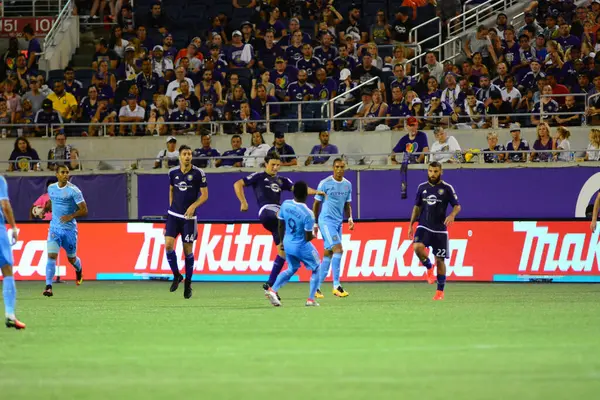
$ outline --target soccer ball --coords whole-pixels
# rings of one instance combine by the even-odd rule
[[[39,206],[34,206],[36,207],[33,207],[32,213],[34,217],[41,219],[44,217],[44,208]]]

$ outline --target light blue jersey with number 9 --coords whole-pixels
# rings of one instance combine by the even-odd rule
[[[285,222],[284,248],[286,252],[293,252],[295,249],[304,247],[308,242],[306,241],[305,232],[311,232],[315,222],[313,211],[309,209],[305,203],[301,203],[291,200],[286,200],[283,203],[279,211],[278,218]]]

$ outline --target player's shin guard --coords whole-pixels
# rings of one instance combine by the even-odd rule
[[[424,258],[420,260],[424,267],[425,266],[427,270],[431,269],[433,267],[431,262],[428,257],[424,257]]]
[[[52,285],[53,279],[55,275],[56,269],[56,259],[49,258],[47,259],[46,272],[46,285]]]
[[[276,292],[278,292],[281,287],[288,283],[291,278],[295,274],[296,270],[291,267],[287,267],[289,268],[283,272],[278,276],[276,280],[272,286],[272,290]]]
[[[336,288],[341,285],[340,284],[340,269],[341,265],[342,253],[334,253],[332,259],[332,265],[333,283],[333,287]]]
[[[321,288],[320,287],[326,278],[330,268],[331,262],[331,258],[326,256],[324,256],[321,264],[319,268],[319,283],[318,288]]]
[[[273,265],[268,281],[269,286],[273,286],[279,275],[284,265],[285,261],[285,259],[278,255],[277,256],[274,261]]]
[[[179,270],[178,262],[176,252],[173,250],[169,250],[171,251],[166,251],[166,256],[170,267],[174,276],[176,277],[180,275],[182,275],[181,274]]]
[[[437,277],[437,290],[442,291],[444,291],[446,279],[446,275],[442,275],[438,274]]]
[[[8,318],[14,319],[15,317],[16,289],[15,282],[13,276],[6,276],[3,280],[3,296],[5,307],[5,316]]]
[[[82,266],[81,265],[81,261],[79,257],[76,257],[74,264],[73,262],[72,264],[74,268],[78,271],[81,271]]]
[[[185,278],[186,280],[191,282],[192,280],[194,268],[194,255],[195,254],[191,253],[185,256]]]
[[[321,282],[320,278],[321,276],[320,271],[320,267],[319,267],[314,271],[313,270],[312,275],[310,279],[310,290],[308,299],[313,300],[315,299],[315,294],[320,285]]]

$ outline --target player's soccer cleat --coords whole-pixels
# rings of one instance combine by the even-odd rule
[[[311,299],[307,299],[305,306],[310,307],[319,306],[321,305],[317,302]]]
[[[192,292],[191,281],[186,280],[184,284],[184,298],[187,299],[191,298],[192,296]]]
[[[46,287],[43,293],[44,296],[48,297],[52,297],[53,295],[52,286],[50,285],[46,285]]]
[[[435,296],[434,295],[433,300],[443,300],[444,298],[444,291],[437,290]]]
[[[83,280],[82,268],[79,269],[81,270],[76,270],[76,285],[78,286],[82,284]]]
[[[6,318],[6,323],[5,321],[6,328],[14,328],[18,330],[25,329],[27,325],[20,321],[15,318]]]
[[[183,280],[184,279],[182,275],[179,275],[175,277],[174,276],[173,281],[170,287],[170,292],[175,292],[178,288],[179,285]]]
[[[266,291],[265,295],[266,297],[270,302],[273,306],[277,307],[281,306],[281,303],[279,298],[276,292],[270,288]]]
[[[267,296],[271,286],[270,287],[269,283],[264,283],[262,286],[265,292],[265,296]],[[277,296],[278,300],[281,300],[281,298],[277,292]]]
[[[316,294],[315,292],[315,297],[320,299],[325,297],[321,291],[319,290],[321,289],[317,289]]]
[[[429,284],[433,284],[436,283],[436,277],[434,274],[433,267],[426,270],[426,277],[427,281]]]
[[[343,286],[339,286],[336,288],[332,290],[333,294],[338,297],[345,297],[349,296],[349,293],[345,291],[342,287]]]

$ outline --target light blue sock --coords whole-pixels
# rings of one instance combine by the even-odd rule
[[[274,285],[272,286],[272,290],[276,292],[278,292],[281,287],[288,283],[291,278],[296,273],[297,269],[292,268],[288,262],[288,267],[284,272],[280,273],[276,280]]]
[[[81,261],[79,257],[76,257],[75,263],[72,263],[73,267],[78,271],[81,271],[82,266],[81,265]]]
[[[15,318],[16,289],[14,278],[13,276],[4,277],[3,284],[3,296],[5,307],[5,313],[6,317]]]
[[[342,253],[334,253],[332,258],[333,280],[333,287],[336,288],[341,285],[340,284],[340,270],[342,255]]]
[[[53,279],[55,275],[56,267],[56,260],[51,258],[47,258],[46,273],[46,285],[52,285]]]
[[[319,268],[319,283],[318,287],[319,289],[326,278],[330,268],[331,262],[331,258],[326,256],[324,256],[321,264]]]
[[[319,287],[321,281],[320,280],[321,275],[319,271],[320,267],[316,267],[318,268],[316,270],[312,272],[312,275],[310,279],[310,290],[308,299],[313,300],[316,292]]]

